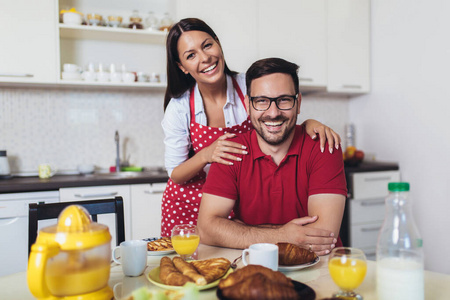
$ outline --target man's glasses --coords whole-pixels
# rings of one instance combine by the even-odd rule
[[[253,97],[249,97],[252,103],[253,108],[258,111],[265,111],[269,109],[273,101],[276,105],[279,110],[289,110],[293,108],[295,104],[296,99],[297,101],[298,94],[296,95],[285,95],[274,98],[259,96]]]

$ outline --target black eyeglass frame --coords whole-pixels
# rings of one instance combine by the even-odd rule
[[[272,102],[275,102],[277,109],[285,111],[290,110],[295,106],[296,99],[297,101],[298,99],[298,94],[294,95],[282,95],[278,97],[273,98],[264,96],[257,96],[253,97],[249,96],[250,101],[252,102],[252,106],[255,110],[260,111],[267,111],[271,106]],[[278,100],[284,97],[293,97],[294,99],[292,106],[293,107],[287,108],[283,108],[285,109],[280,108],[278,104]],[[265,109],[257,109],[254,104],[254,99],[256,99],[257,98],[262,98],[269,99],[270,101],[269,106]]]

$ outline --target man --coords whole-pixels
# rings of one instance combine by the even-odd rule
[[[202,243],[233,248],[245,248],[254,243],[265,242],[272,243],[287,242],[299,245],[320,255],[328,254],[336,245],[342,245],[337,238],[342,219],[347,191],[341,149],[332,153],[321,153],[319,142],[308,138],[303,127],[296,124],[300,109],[301,97],[299,93],[298,66],[279,58],[271,58],[256,61],[246,73],[247,94],[245,98],[246,107],[255,130],[237,137],[234,141],[247,146],[249,155],[241,155],[242,161],[231,166],[212,164],[203,192],[199,213],[198,224]],[[233,209],[236,218],[232,220],[227,218]]]

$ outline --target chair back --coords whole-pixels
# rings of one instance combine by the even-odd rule
[[[37,236],[38,224],[38,220],[56,219],[64,208],[70,205],[80,205],[87,209],[94,222],[97,222],[97,215],[115,213],[116,240],[117,246],[123,241],[125,241],[125,227],[124,220],[123,197],[118,196],[113,199],[106,199],[83,201],[64,202],[54,203],[30,203],[29,206],[28,255],[31,251],[31,246],[35,243]]]

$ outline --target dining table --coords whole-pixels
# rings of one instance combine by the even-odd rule
[[[161,290],[162,288],[151,283],[148,277],[150,271],[159,266],[162,255],[150,255],[151,253],[147,256],[147,267],[143,275],[136,277],[128,277],[123,274],[121,265],[114,262],[111,263],[111,267],[110,276],[108,284],[113,289],[115,299],[121,300],[128,299],[131,293],[135,290],[144,287],[151,289]],[[310,287],[315,293],[315,299],[319,300],[325,298],[331,297],[333,293],[338,290],[332,279],[328,270],[328,256],[321,256],[317,263],[309,267],[301,269],[288,271],[282,271],[285,275],[295,281],[300,282]],[[30,299],[35,299],[28,289],[26,271],[0,277],[0,299],[10,300],[19,299],[23,300]],[[450,275],[446,274],[429,271],[424,271],[425,295],[425,299],[430,300],[446,300],[450,299]],[[221,257],[227,258],[231,263],[242,254],[242,250],[217,247],[200,244],[196,254],[198,260]],[[367,260],[367,273],[363,283],[355,290],[366,300],[377,300],[376,287],[376,262]],[[199,291],[199,299],[217,299],[217,287]],[[241,260],[236,268],[243,268]],[[166,256],[173,257],[177,253],[172,253]]]

